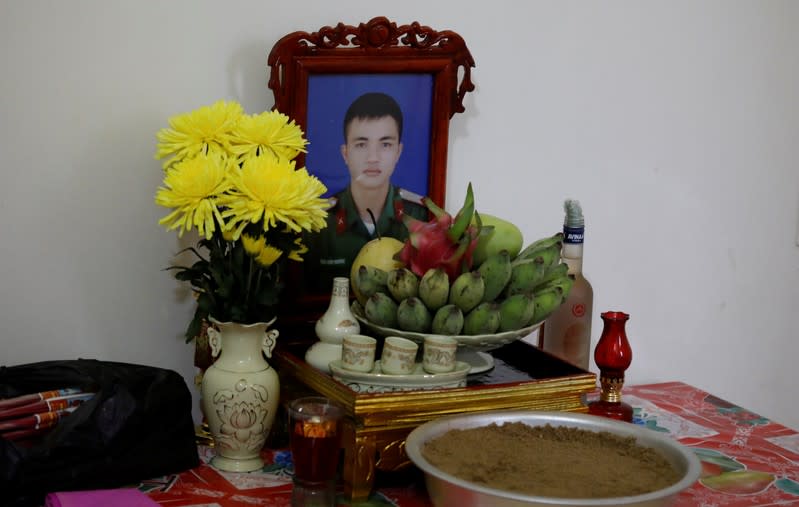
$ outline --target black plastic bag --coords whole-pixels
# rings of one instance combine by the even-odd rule
[[[191,412],[191,395],[182,377],[174,371],[142,365],[79,359],[44,362],[0,368],[0,399],[73,386],[96,392],[93,398],[83,403],[31,446],[25,446],[0,438],[0,496],[2,505],[17,507],[41,505],[47,492],[111,488],[127,486],[142,480],[182,471],[197,466],[199,462]]]

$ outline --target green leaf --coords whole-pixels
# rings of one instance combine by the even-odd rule
[[[189,283],[196,295],[197,305],[193,318],[186,328],[186,342],[195,338],[202,329],[203,321],[211,316],[222,321],[234,321],[249,323],[267,320],[274,315],[274,309],[279,303],[279,297],[284,285],[279,275],[281,261],[268,268],[258,265],[245,250],[240,242],[229,242],[222,239],[221,234],[216,234],[210,240],[202,239],[198,241],[196,249],[191,247],[184,249],[181,253],[189,251],[197,257],[187,266],[172,266],[168,269],[178,281]],[[284,251],[291,251],[294,247],[295,234],[274,229],[264,233],[261,224],[254,224],[246,229],[249,235],[266,237],[267,243]]]
[[[225,275],[224,270],[217,266],[211,266],[210,271],[211,277],[213,282],[215,286],[215,289],[218,293],[225,284]]]
[[[205,260],[199,260],[192,265],[191,269],[199,271],[205,271],[207,270],[209,266],[209,262]]]
[[[246,264],[244,263],[249,260],[243,247],[239,244],[237,244],[232,253],[232,261],[233,265],[240,268]]]
[[[245,308],[239,305],[235,305],[231,308],[230,315],[230,320],[237,322],[247,322],[247,313]]]
[[[203,278],[203,273],[190,269],[185,269],[174,274],[175,279],[182,281],[191,281]]]
[[[185,335],[185,339],[186,343],[190,342],[190,341],[198,336],[201,330],[204,317],[202,312],[199,308],[196,310],[193,318],[190,322],[187,328]]]
[[[189,251],[195,254],[198,258],[203,259],[205,258],[193,247],[188,247],[184,249],[183,249],[178,252],[178,256],[179,255],[183,253]]]
[[[279,301],[278,297],[280,292],[278,288],[274,286],[270,286],[262,289],[257,296],[256,301],[259,305],[272,306],[276,305]]]

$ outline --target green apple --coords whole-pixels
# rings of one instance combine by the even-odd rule
[[[483,226],[492,226],[493,230],[489,233],[481,236],[473,254],[473,260],[474,266],[479,266],[489,256],[503,250],[507,250],[512,260],[519,254],[523,245],[523,235],[519,228],[511,222],[489,214],[479,213]]]

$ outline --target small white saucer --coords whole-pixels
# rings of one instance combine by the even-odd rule
[[[456,355],[456,360],[464,362],[470,365],[469,375],[488,371],[494,367],[494,361],[493,357],[490,353],[461,348],[458,348]]]
[[[342,344],[330,343],[321,341],[317,341],[310,347],[306,351],[304,358],[306,362],[316,369],[325,373],[330,373],[329,364],[332,360],[340,359],[342,354]]]
[[[413,373],[406,375],[396,375],[383,373],[380,367],[380,360],[375,361],[375,366],[371,372],[358,372],[342,368],[340,360],[333,360],[329,365],[333,378],[345,384],[353,390],[360,393],[376,393],[418,390],[426,390],[453,387],[464,387],[466,383],[466,377],[470,372],[471,366],[467,363],[460,361],[456,362],[455,368],[452,372],[432,374],[425,372],[420,362],[416,364]]]

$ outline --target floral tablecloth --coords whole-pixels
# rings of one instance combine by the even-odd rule
[[[678,382],[624,387],[624,399],[634,407],[636,423],[670,435],[693,449],[702,462],[703,470],[701,479],[691,488],[680,494],[675,506],[727,507],[799,505],[799,432],[776,423],[694,387]],[[207,464],[214,452],[202,445],[199,449],[203,464],[189,471],[144,482],[138,486],[160,505],[174,507],[206,507],[289,506],[291,493],[291,454],[285,450],[264,450],[264,456],[268,464],[262,471],[249,473],[227,473],[218,471]],[[420,481],[411,481],[406,484],[379,485],[368,502],[359,502],[359,506],[427,507],[431,505]],[[338,505],[350,505],[342,496]]]

